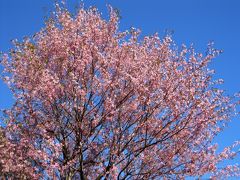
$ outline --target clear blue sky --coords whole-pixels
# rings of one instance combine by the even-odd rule
[[[193,44],[198,51],[205,52],[207,43],[211,40],[214,40],[216,48],[223,49],[224,53],[219,56],[211,65],[216,71],[216,76],[225,80],[225,84],[221,87],[229,94],[240,91],[240,0],[107,0],[85,0],[84,3],[87,7],[91,5],[97,6],[100,11],[103,12],[103,16],[107,16],[107,10],[106,5],[107,3],[119,9],[122,17],[120,24],[120,29],[124,30],[132,27],[141,28],[143,35],[149,35],[159,31],[160,36],[163,36],[166,30],[174,30],[173,38],[178,45],[184,43],[187,45]],[[32,35],[43,27],[44,21],[44,16],[53,9],[54,0],[0,0],[0,51],[8,51],[11,47],[10,39],[20,39],[25,36]],[[240,138],[240,117],[234,119],[225,130],[217,139],[221,148]],[[9,107],[13,102],[10,92],[1,80],[0,85],[0,109]],[[81,1],[78,0],[68,0],[68,5],[72,8]]]

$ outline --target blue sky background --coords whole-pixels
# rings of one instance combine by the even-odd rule
[[[122,18],[120,21],[120,29],[124,30],[132,27],[141,28],[143,35],[150,35],[158,31],[161,37],[167,31],[174,31],[173,38],[175,42],[179,45],[183,43],[189,46],[192,42],[197,51],[205,52],[208,42],[212,40],[215,42],[215,47],[224,50],[224,53],[214,60],[210,66],[216,70],[216,76],[225,80],[225,84],[220,87],[225,90],[227,94],[232,94],[240,91],[240,4],[240,0],[107,0],[84,0],[86,7],[93,5],[95,6],[102,12],[104,17],[107,17],[107,10],[106,5],[107,3],[120,10],[120,14]],[[25,36],[32,35],[43,27],[44,23],[44,18],[50,11],[54,9],[54,0],[0,0],[0,51],[6,52],[12,47],[10,41],[16,38],[20,40]],[[219,143],[221,149],[225,146],[230,144],[236,140],[240,140],[240,117],[232,119],[232,121],[222,134],[216,139]],[[0,80],[0,109],[10,107],[13,102],[11,94],[6,85]],[[73,10],[76,5],[81,1],[77,0],[68,0],[68,5]]]

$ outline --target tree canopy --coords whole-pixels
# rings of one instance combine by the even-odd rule
[[[214,81],[212,77],[214,72],[209,69],[209,64],[220,52],[209,45],[207,54],[196,53],[192,47],[176,46],[170,36],[161,38],[156,34],[139,39],[140,30],[132,28],[128,31],[121,32],[118,28],[119,19],[118,14],[113,8],[109,8],[109,20],[103,19],[96,8],[80,8],[77,14],[73,15],[66,9],[58,5],[55,14],[35,36],[27,38],[22,42],[15,41],[13,51],[3,55],[1,63],[4,67],[3,78],[14,94],[16,101],[12,108],[5,111],[4,121],[6,125],[0,129],[0,175],[5,178],[36,179],[42,178],[59,179],[181,179],[188,177],[199,177],[210,175],[213,179],[226,176],[239,175],[239,166],[233,165],[219,168],[218,164],[237,155],[233,149],[238,145],[238,141],[230,147],[226,147],[222,152],[217,152],[217,144],[213,144],[213,139],[224,127],[235,111],[236,103],[232,98],[225,96],[222,90],[215,88],[222,80]]]

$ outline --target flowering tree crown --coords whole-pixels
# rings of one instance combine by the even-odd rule
[[[231,151],[237,144],[224,149],[222,153],[216,153],[217,146],[212,144],[212,140],[222,129],[225,123],[231,116],[235,106],[228,97],[224,96],[222,91],[214,88],[214,83],[212,79],[213,72],[208,69],[208,64],[220,52],[210,47],[206,55],[195,53],[193,48],[177,47],[169,35],[160,40],[157,34],[139,39],[139,30],[135,29],[128,31],[120,32],[118,28],[118,14],[110,7],[110,20],[104,20],[95,8],[88,9],[80,8],[77,14],[73,17],[67,10],[58,6],[56,14],[35,37],[26,39],[21,43],[15,41],[15,48],[9,54],[2,57],[2,62],[5,72],[4,80],[8,83],[16,99],[15,105],[9,110],[5,111],[6,126],[0,130],[0,175],[9,178],[30,178],[97,179],[154,179],[158,178],[175,179],[183,178],[188,176],[199,177],[211,173],[213,178],[218,176],[238,174],[238,166],[228,166],[219,170],[217,164],[225,159],[231,158],[237,154]]]

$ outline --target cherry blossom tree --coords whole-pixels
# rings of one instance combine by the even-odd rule
[[[217,152],[217,145],[213,143],[213,139],[223,128],[234,113],[236,104],[220,90],[215,87],[222,80],[214,81],[212,77],[214,72],[208,69],[209,62],[220,53],[209,44],[207,55],[196,53],[193,48],[177,47],[170,36],[160,38],[157,34],[139,39],[140,31],[133,28],[128,31],[121,32],[118,28],[118,15],[111,7],[109,20],[105,20],[95,8],[85,9],[81,7],[76,15],[71,15],[67,9],[57,5],[56,15],[47,22],[45,27],[32,38],[27,38],[22,42],[14,41],[14,47],[12,51],[2,56],[2,63],[4,67],[3,78],[12,91],[16,99],[15,103],[12,108],[4,112],[4,118],[5,126],[0,129],[0,175],[5,178],[36,179],[42,178],[59,179],[181,179],[188,177],[200,177],[208,175],[214,178],[232,175],[239,175],[239,166],[218,167],[222,161],[236,156],[237,152],[232,150],[238,145],[238,141],[230,147],[226,147],[222,152]]]

